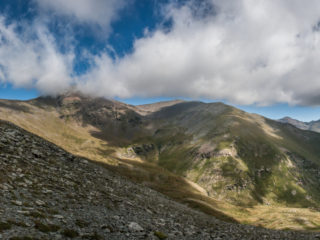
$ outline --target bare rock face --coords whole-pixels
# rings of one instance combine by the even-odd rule
[[[266,239],[315,239],[317,234],[282,231],[273,231],[254,227],[222,222],[204,214],[172,201],[160,194],[142,185],[134,184],[126,179],[114,174],[102,166],[72,155],[58,147],[17,127],[4,122],[0,122],[0,239],[143,239],[261,239],[261,235]]]

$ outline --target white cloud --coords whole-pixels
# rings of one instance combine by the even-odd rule
[[[30,37],[15,31],[15,25],[5,25],[4,20],[0,20],[0,79],[10,82],[18,86],[33,86],[45,93],[54,94],[64,90],[74,84],[83,91],[99,96],[128,98],[136,96],[145,97],[165,96],[199,98],[222,99],[239,104],[250,104],[255,103],[263,105],[282,102],[293,104],[320,105],[320,56],[320,28],[318,24],[320,20],[320,0],[310,0],[306,2],[297,0],[207,0],[213,7],[215,14],[208,14],[208,10],[193,6],[194,0],[181,7],[168,4],[165,14],[173,23],[171,30],[159,28],[150,34],[147,30],[145,36],[135,41],[133,51],[125,56],[114,60],[105,52],[90,57],[94,65],[86,74],[78,77],[73,73],[72,66],[74,58],[71,47],[68,53],[62,54],[57,48],[55,40],[42,24],[36,24],[26,29],[37,37]],[[54,1],[38,0],[41,7],[53,9],[58,13],[72,16],[81,22],[89,22],[109,25],[121,6],[114,1],[58,0]],[[201,5],[202,8],[209,5]]]
[[[117,16],[118,11],[125,6],[125,0],[35,0],[42,9],[53,11],[57,15],[62,15],[72,17],[81,23],[97,24],[109,30],[110,24]]]
[[[113,62],[105,53],[95,58],[96,67],[79,81],[79,88],[93,93],[110,97],[116,96],[123,97],[142,96],[146,97],[159,96],[172,96],[199,97],[215,99],[225,99],[237,104],[271,104],[277,102],[287,102],[291,104],[320,104],[320,78],[320,33],[314,30],[320,19],[320,2],[316,0],[305,2],[298,0],[289,1],[285,0],[212,0],[216,14],[203,17],[194,16],[192,3],[180,8],[171,6],[167,12],[173,20],[172,30],[168,32],[159,29],[152,34],[136,40],[133,53]]]
[[[43,93],[46,94],[56,94],[64,90],[70,86],[73,81],[71,77],[72,71],[73,53],[61,54],[57,49],[54,39],[46,29],[46,28],[38,24],[27,27],[28,31],[25,31],[18,34],[16,30],[17,26],[16,24],[6,25],[4,18],[0,18],[0,82],[8,82],[17,87],[35,87]]]

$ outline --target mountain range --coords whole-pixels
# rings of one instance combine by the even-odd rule
[[[285,117],[281,119],[279,119],[279,122],[286,123],[290,124],[298,128],[303,130],[307,130],[311,131],[320,132],[320,120],[308,122],[303,122],[289,117]]]
[[[102,98],[96,98],[77,93],[67,93],[56,97],[41,97],[27,101],[18,101],[0,100],[0,119],[8,121],[62,148],[66,151],[77,156],[89,159],[118,174],[134,182],[153,189],[164,194],[174,200],[213,216],[224,221],[255,225],[275,229],[320,230],[320,215],[318,207],[320,203],[320,133],[303,130],[285,122],[271,120],[255,114],[250,114],[222,103],[207,103],[181,100],[136,106]]]

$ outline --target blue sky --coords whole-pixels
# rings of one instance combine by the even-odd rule
[[[305,121],[320,119],[320,83],[319,78],[320,50],[319,11],[320,5],[318,1],[311,0],[308,5],[296,1],[289,3],[284,0],[256,1],[182,0],[1,0],[0,5],[0,98],[25,100],[42,95],[55,95],[73,89],[92,95],[113,98],[132,104],[140,104],[173,99],[202,100],[207,102],[219,100],[247,111],[257,113],[275,119],[288,116]]]

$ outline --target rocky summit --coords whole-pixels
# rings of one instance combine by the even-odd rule
[[[19,128],[7,122],[0,122],[0,239],[9,239],[13,240],[24,239],[123,239],[315,239],[320,238],[320,234],[302,232],[270,230],[256,227],[223,222],[213,217],[189,208],[171,200],[163,195],[140,184],[135,184],[105,168],[101,165],[70,154],[57,146]]]

